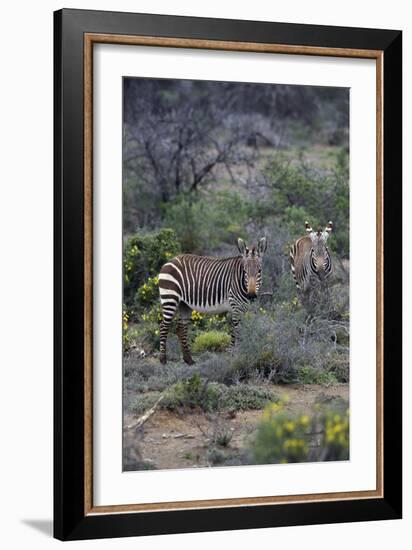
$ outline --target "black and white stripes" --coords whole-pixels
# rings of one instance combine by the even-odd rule
[[[296,283],[297,287],[304,292],[309,289],[313,281],[324,281],[332,274],[333,266],[331,256],[328,248],[326,245],[327,240],[333,228],[331,220],[323,231],[320,226],[315,232],[307,221],[305,225],[307,235],[296,240],[292,246],[290,252],[290,257],[291,271]]]
[[[167,335],[172,321],[175,315],[179,314],[177,333],[182,347],[184,360],[189,364],[193,362],[190,351],[187,335],[188,323],[191,317],[192,310],[207,313],[232,312],[232,346],[235,341],[241,313],[245,311],[250,301],[256,298],[261,283],[262,263],[262,258],[267,246],[266,238],[262,238],[257,247],[248,248],[242,239],[238,239],[238,247],[241,255],[227,258],[218,258],[192,255],[187,254],[175,257],[163,266],[159,275],[159,288],[163,319],[160,328],[160,360],[166,363],[166,345]]]

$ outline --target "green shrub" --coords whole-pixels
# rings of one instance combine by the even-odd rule
[[[186,379],[169,386],[164,393],[164,397],[159,406],[172,411],[200,409],[207,412],[216,411],[233,411],[262,409],[267,403],[277,401],[278,398],[270,389],[258,386],[249,385],[229,386],[214,382],[208,382],[196,372]],[[130,409],[136,414],[140,414],[152,406],[160,396],[160,391],[143,394],[134,397],[130,404]],[[147,381],[144,383],[140,382],[146,390],[154,387]]]
[[[194,455],[190,452],[186,452],[183,454],[183,458],[185,458],[187,460],[192,460],[194,459]]]
[[[255,409],[262,409],[267,403],[278,399],[276,395],[269,389],[245,384],[227,387],[223,384],[213,382],[209,383],[201,378],[199,374],[195,373],[192,377],[185,381],[175,384],[171,389],[162,405],[170,410],[176,410],[183,407],[192,409],[198,407],[206,411],[213,411],[220,410],[235,411]]]
[[[148,279],[153,278],[157,276],[162,265],[176,255],[180,253],[180,245],[174,230],[164,228],[156,232],[145,234],[137,233],[128,238],[124,245],[123,261],[124,277],[124,299],[126,306],[130,308],[132,306],[137,290],[145,284],[148,284]],[[142,295],[143,301],[140,305],[145,307],[148,302],[145,296]],[[154,299],[154,292],[151,297]]]
[[[130,343],[129,324],[129,316],[126,309],[125,305],[123,305],[122,328],[123,351],[124,352],[128,351],[130,347]]]
[[[222,331],[212,330],[213,331],[204,332],[197,335],[194,341],[192,348],[195,353],[199,353],[207,351],[220,352],[225,350],[230,344],[231,336]]]
[[[142,348],[148,352],[152,352],[159,348],[160,336],[159,324],[158,321],[148,320],[147,322],[129,325],[127,336],[130,348],[133,344]]]
[[[284,402],[267,405],[252,443],[251,451],[257,464],[316,461],[349,460],[349,417],[348,408],[344,413],[332,408],[318,407],[318,411],[312,418],[305,414],[301,415],[293,415],[284,410]]]
[[[273,372],[277,371],[279,367],[279,359],[277,349],[277,335],[276,326],[273,317],[266,312],[262,307],[248,312],[243,316],[240,328],[240,337],[235,349],[235,354],[231,365],[234,377],[239,380],[248,379],[265,374],[268,376]]]
[[[229,330],[228,316],[224,313],[220,313],[222,314],[205,315],[204,328],[209,331],[214,330],[228,332]]]
[[[207,461],[213,465],[217,465],[222,464],[225,462],[226,457],[225,453],[221,450],[214,447],[211,448],[207,450],[206,457]]]
[[[258,426],[253,446],[253,450],[256,463],[260,464],[279,463],[301,462],[305,461],[308,451],[306,435],[310,420],[308,416],[304,415],[297,419],[289,414],[283,411],[282,405],[274,403],[266,407],[261,421]]]
[[[331,410],[326,411],[323,418],[324,424],[324,428],[321,446],[323,450],[323,460],[333,461],[334,460],[348,460],[349,456],[349,410],[347,409],[342,415]]]
[[[215,383],[211,383],[201,378],[198,372],[196,372],[185,380],[178,382],[168,389],[162,402],[162,407],[172,411],[176,411],[180,409],[194,409],[199,408],[205,411],[217,410],[222,391],[220,385]]]
[[[165,212],[164,226],[174,228],[181,245],[183,252],[198,254],[207,254],[218,247],[223,243],[229,243],[234,246],[247,221],[249,206],[247,201],[238,193],[228,192],[214,188],[213,191],[203,190],[199,194],[183,195],[168,203]]]
[[[233,380],[242,380],[267,378],[275,383],[311,383],[332,384],[338,382],[348,382],[349,376],[348,335],[345,342],[342,334],[349,334],[348,318],[343,315],[347,306],[347,293],[333,290],[310,310],[314,313],[309,313],[296,296],[289,301],[263,307],[256,305],[242,317],[240,331],[240,336],[231,365]]]
[[[171,392],[169,392],[169,401],[168,408],[174,409],[180,406],[184,407],[193,408],[198,407],[205,408],[209,397],[206,385],[198,373],[196,373],[188,379],[174,385]]]
[[[206,331],[210,331],[229,332],[229,327],[228,318],[225,313],[212,315],[208,314],[204,314],[199,312],[195,310],[192,310],[191,319],[192,328],[195,334],[199,334]]]
[[[329,370],[325,369],[314,368],[309,366],[303,366],[298,371],[298,381],[303,384],[320,384],[324,385],[337,384],[338,380],[335,374]]]
[[[349,383],[349,372],[350,374],[349,365],[349,356],[345,353],[339,353],[341,354],[335,353],[329,360],[329,365],[328,367],[330,372],[334,374],[338,382],[343,383]]]
[[[158,275],[153,277],[149,277],[138,289],[134,300],[136,305],[145,307],[149,306],[155,302],[159,303],[159,298]],[[159,309],[160,312],[160,306]]]
[[[132,352],[125,357],[123,362],[124,382],[124,391],[128,402],[133,403],[139,408],[138,398],[136,401],[136,394],[141,394],[145,392],[156,392],[157,397],[159,392],[172,388],[174,384],[186,380],[195,374],[197,365],[190,365],[169,362],[165,365],[160,365],[157,360],[138,359]]]
[[[278,396],[271,391],[268,387],[256,386],[248,384],[240,384],[227,387],[223,390],[219,404],[222,409],[233,411],[246,410],[257,410],[261,409],[270,402],[276,402],[279,400]]]
[[[229,446],[233,436],[233,431],[224,426],[221,426],[215,431],[213,439],[215,444],[218,446],[226,448]]]
[[[233,371],[231,364],[232,359],[230,353],[220,353],[218,354],[207,352],[197,359],[196,366],[199,373],[202,377],[210,381],[222,383],[229,385],[234,382]]]

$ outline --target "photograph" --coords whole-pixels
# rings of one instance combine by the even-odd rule
[[[122,162],[123,300],[122,324],[123,344],[123,432],[122,469],[128,471],[228,467],[350,460],[350,400],[350,236],[349,119],[350,89],[345,87],[149,78],[123,76]]]

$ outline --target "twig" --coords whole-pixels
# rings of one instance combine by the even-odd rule
[[[152,407],[141,416],[134,422],[130,424],[125,427],[126,430],[138,429],[155,413],[158,406],[163,399],[166,393],[162,393],[159,398]]]

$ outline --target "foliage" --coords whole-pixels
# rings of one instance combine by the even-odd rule
[[[125,389],[128,402],[129,398],[134,399],[137,394],[149,392],[161,392],[179,382],[187,379],[194,375],[197,371],[195,366],[190,366],[183,363],[169,363],[165,365],[159,365],[157,361],[144,359],[140,360],[132,353],[125,356],[123,363],[123,370],[125,382]]]
[[[235,411],[253,409],[261,409],[266,403],[278,399],[269,389],[246,385],[227,386],[202,379],[198,373],[196,373],[187,380],[178,383],[173,386],[170,391],[164,406],[170,410],[175,410],[181,407],[192,409],[198,407],[205,411],[222,410]]]
[[[196,367],[201,376],[207,380],[222,383],[230,386],[234,381],[233,373],[231,363],[231,354],[227,353],[216,353],[206,352],[197,358]]]
[[[142,306],[150,306],[156,300],[158,301],[159,294],[158,283],[158,275],[153,277],[149,277],[138,289],[135,298],[135,303]]]
[[[144,307],[153,302],[155,296],[156,278],[162,265],[180,252],[180,245],[173,229],[162,228],[155,232],[146,234],[137,233],[129,237],[126,241],[124,247],[123,261],[124,267],[124,301],[128,309],[135,305]],[[137,291],[137,303],[134,302]]]
[[[217,411],[235,411],[261,409],[270,401],[277,401],[277,397],[270,389],[258,386],[249,385],[227,386],[223,384],[208,381],[201,377],[199,373],[195,372],[190,377],[178,382],[167,388],[160,406],[171,411],[200,409],[206,412]],[[131,401],[131,410],[136,414],[140,414],[152,406],[158,400],[159,392],[141,394]]]
[[[126,351],[128,350],[130,343],[130,335],[128,330],[129,326],[129,316],[126,309],[125,305],[123,305],[122,330],[123,346],[123,350]]]
[[[311,418],[307,415],[291,415],[285,408],[285,402],[267,405],[252,443],[252,451],[256,463],[266,464],[271,463],[284,463],[314,461],[343,460],[349,460],[349,414],[347,409],[343,413],[333,409],[321,409]],[[321,433],[320,444],[313,444],[313,435]]]
[[[168,203],[165,212],[163,224],[167,227],[173,227],[181,245],[182,251],[195,254],[209,254],[224,243],[231,245],[232,255],[237,255],[236,241],[243,231],[244,226],[248,218],[249,204],[239,193],[217,190],[210,191],[205,190],[195,195],[180,195],[175,200]]]
[[[221,331],[213,330],[211,331],[203,332],[197,335],[194,341],[192,348],[195,353],[200,353],[205,351],[209,351],[220,352],[225,350],[230,344],[230,335]]]
[[[225,426],[219,426],[216,430],[214,434],[213,440],[216,445],[225,448],[229,446],[233,436],[233,432]]]
[[[258,305],[243,316],[240,329],[240,337],[231,366],[233,377],[242,380],[253,378],[266,378],[276,383],[291,383],[295,382],[329,384],[339,382],[347,382],[349,378],[348,337],[348,319],[346,314],[348,307],[348,293],[331,289],[328,294],[318,296],[316,304],[310,303],[310,311],[295,297],[289,302],[276,303],[275,307],[262,307]]]
[[[279,401],[277,395],[273,393],[269,387],[255,386],[251,384],[240,384],[227,387],[222,393],[221,404],[221,408],[231,411],[248,410],[257,410],[261,409],[269,402]]]
[[[323,460],[348,460],[349,444],[349,412],[347,408],[344,414],[340,414],[330,410],[326,411],[323,418],[325,428],[323,434],[321,445],[323,449],[322,456]]]
[[[229,327],[228,318],[225,313],[215,314],[204,314],[197,311],[193,309],[191,318],[192,322],[192,326],[196,334],[197,334],[203,331],[210,331],[229,332]]]
[[[214,383],[210,384],[205,380],[200,377],[199,373],[196,372],[188,378],[180,381],[167,388],[160,406],[171,411],[178,411],[182,409],[188,410],[200,408],[204,411],[216,410],[218,406],[218,402],[221,395],[221,389],[220,385]],[[158,393],[155,394],[143,395],[136,398],[132,404],[131,409],[136,413],[140,413],[149,408],[158,399]]]
[[[279,364],[276,347],[276,342],[274,336],[275,328],[273,319],[263,308],[259,308],[246,313],[241,321],[239,342],[236,347],[231,367],[234,376],[239,380],[247,379],[266,371],[267,375],[271,372],[276,372]]]
[[[337,378],[334,373],[329,370],[310,367],[311,366],[303,366],[298,369],[298,381],[304,384],[322,384],[324,385],[335,384],[338,382]]]
[[[214,466],[223,464],[225,462],[226,456],[224,452],[222,450],[215,447],[211,447],[207,452],[206,458],[209,463]]]
[[[179,382],[173,386],[172,390],[169,392],[168,401],[166,407],[173,410],[179,407],[193,408],[200,407],[206,410],[214,406],[213,402],[214,394],[207,385],[201,378],[199,374],[196,373],[186,380]]]
[[[295,418],[283,411],[282,404],[275,403],[266,407],[261,421],[258,427],[253,447],[254,455],[257,464],[303,462],[308,452],[307,442],[305,437],[310,421],[308,415],[303,415],[299,418]]]

